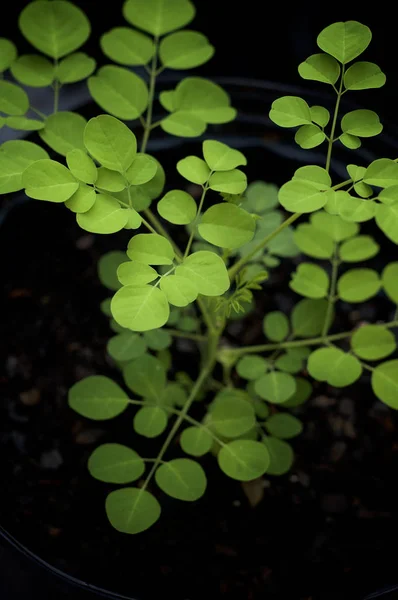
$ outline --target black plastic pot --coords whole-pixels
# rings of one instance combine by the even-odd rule
[[[271,102],[281,94],[309,94],[300,89],[270,82],[222,78],[215,79],[227,88],[233,99],[233,103],[240,108],[237,122],[220,128],[211,135],[242,150],[248,155],[249,163],[247,171],[250,179],[259,178],[259,155],[264,162],[264,178],[281,184],[302,163],[323,164],[324,157],[321,151],[316,150],[305,153],[297,148],[292,140],[291,132],[278,129],[268,120],[267,113]],[[100,597],[131,600],[156,600],[153,595],[140,594],[137,598],[100,587],[72,576],[64,569],[57,567],[42,559],[32,548],[28,548],[8,533],[7,520],[0,522],[4,528],[0,528],[0,562],[2,566],[0,578],[0,597],[5,600],[18,600],[22,597],[28,600],[38,597],[81,600]],[[197,151],[197,141],[176,139],[160,133],[151,140],[148,151],[157,154],[162,162],[162,155],[171,161],[183,151],[186,155]],[[339,591],[339,600],[345,598],[362,600],[367,593],[371,593],[367,598],[394,598],[398,588],[394,586],[372,593],[381,580],[376,576],[360,586],[360,590]],[[390,135],[384,135],[371,146],[372,150],[362,150],[359,155],[364,160],[371,160],[377,157],[380,147],[382,155],[393,156],[398,150],[394,129],[390,130]],[[63,110],[82,108],[84,112],[90,113],[92,107],[84,87],[74,92],[72,104],[64,97]],[[0,213],[0,226],[7,227],[8,216],[30,200],[20,195],[14,195]],[[344,162],[350,151],[340,148],[334,166],[337,176],[345,178]],[[324,580],[320,600],[333,600],[334,596],[329,594],[330,581]],[[312,104],[330,103],[329,97],[312,94]],[[176,82],[177,77],[162,79],[162,85]],[[301,532],[304,537],[306,525],[304,521]],[[40,107],[40,99],[36,97],[36,105]],[[235,596],[225,596],[229,600],[235,600]],[[188,591],[184,600],[190,600]],[[204,568],[199,562],[198,569]],[[293,519],[301,518],[296,514]],[[134,579],[134,568],[131,575]],[[251,165],[256,164],[256,170]]]

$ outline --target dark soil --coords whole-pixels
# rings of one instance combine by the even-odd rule
[[[93,236],[78,229],[73,215],[62,207],[33,201],[14,208],[1,227],[0,250],[3,283],[0,429],[2,489],[0,496],[1,525],[33,552],[63,571],[82,580],[143,600],[169,597],[175,600],[198,600],[204,597],[229,600],[304,600],[359,599],[379,587],[398,582],[396,556],[398,488],[396,484],[398,464],[397,415],[374,398],[366,375],[358,384],[341,391],[318,386],[306,406],[295,410],[306,426],[303,435],[292,443],[298,455],[293,470],[287,476],[265,479],[262,500],[252,508],[245,488],[223,476],[211,456],[203,460],[210,481],[205,498],[191,505],[160,496],[163,512],[160,521],[146,533],[131,537],[113,531],[105,516],[104,499],[111,488],[90,478],[86,466],[88,456],[99,443],[112,440],[136,446],[131,423],[132,413],[99,425],[82,418],[67,407],[67,389],[85,375],[99,373],[120,378],[105,353],[110,332],[107,318],[100,312],[99,302],[109,295],[96,279],[96,263],[106,250],[124,248],[131,234],[125,231],[113,236]],[[353,311],[342,305],[337,318],[346,327],[361,319],[388,320],[391,307],[381,296]],[[263,294],[265,308],[289,308],[294,300],[287,292],[287,269],[272,275]],[[195,366],[193,355],[177,346],[180,364],[191,370]],[[377,266],[392,259],[390,244],[385,244]],[[251,319],[244,329],[254,331],[253,343],[260,328],[260,321]],[[272,159],[267,156],[268,173],[274,173]],[[71,586],[70,597],[77,598]]]

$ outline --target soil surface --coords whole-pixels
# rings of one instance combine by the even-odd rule
[[[77,578],[141,600],[169,597],[175,600],[223,599],[228,600],[310,600],[359,599],[383,585],[397,583],[396,558],[398,488],[396,484],[398,467],[397,414],[374,399],[366,374],[359,383],[341,391],[316,385],[311,399],[294,413],[304,421],[304,433],[292,442],[297,455],[293,470],[286,476],[267,478],[259,492],[262,499],[253,507],[253,492],[222,475],[212,456],[202,459],[210,481],[205,497],[192,505],[161,497],[163,512],[160,521],[146,533],[133,537],[114,532],[104,514],[104,500],[111,487],[90,478],[86,465],[89,454],[98,444],[110,441],[132,444],[131,412],[109,422],[95,423],[82,418],[67,407],[67,389],[77,380],[92,373],[120,377],[105,353],[110,331],[107,318],[100,312],[99,302],[110,294],[97,281],[96,264],[106,250],[124,248],[131,234],[125,231],[113,236],[94,236],[79,229],[72,214],[61,206],[33,201],[14,207],[1,227],[0,250],[2,280],[0,461],[3,487],[0,497],[1,525],[32,551],[56,567]],[[338,324],[348,328],[360,320],[385,320],[392,317],[390,303],[381,296],[354,309],[341,305],[337,317]],[[266,284],[261,308],[288,310],[295,298],[286,288],[290,266],[277,270]],[[260,340],[261,314],[256,313],[245,324],[246,344]],[[196,362],[188,347],[176,347],[180,363],[191,371]],[[383,242],[383,250],[372,266],[379,268],[393,257],[396,247]],[[272,158],[267,156],[269,172],[273,173]],[[73,587],[69,597],[77,598]]]

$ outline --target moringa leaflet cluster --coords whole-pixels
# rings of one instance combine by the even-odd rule
[[[344,94],[383,86],[386,77],[375,63],[356,60],[372,41],[369,28],[355,21],[335,23],[322,31],[316,40],[320,50],[298,66],[301,78],[326,84],[336,97],[333,115],[323,106],[310,106],[303,97],[285,96],[273,102],[269,116],[278,126],[295,128],[295,141],[304,150],[325,145],[325,164],[300,167],[280,189],[261,180],[247,184],[245,155],[212,137],[211,126],[231,122],[237,114],[226,91],[204,77],[183,76],[174,89],[156,92],[157,77],[165,70],[190,71],[211,59],[215,49],[203,34],[188,28],[196,15],[191,0],[127,0],[123,6],[124,24],[102,34],[99,44],[109,63],[98,68],[94,59],[81,50],[90,35],[90,21],[76,5],[66,0],[36,0],[24,6],[18,24],[33,53],[19,56],[13,41],[0,38],[0,126],[34,133],[40,143],[21,139],[6,141],[0,148],[0,193],[6,194],[22,190],[32,199],[62,204],[76,216],[77,225],[87,232],[110,235],[125,229],[132,234],[125,248],[105,254],[98,263],[99,279],[113,294],[100,305],[113,331],[106,349],[115,366],[115,381],[98,373],[76,382],[69,391],[69,406],[83,417],[100,421],[121,416],[132,420],[131,447],[116,442],[103,444],[92,452],[87,467],[94,478],[117,486],[106,498],[106,512],[112,526],[129,535],[149,529],[160,517],[162,492],[181,501],[195,501],[205,493],[207,479],[199,458],[210,452],[224,474],[240,482],[286,474],[295,460],[290,440],[302,432],[301,407],[313,394],[313,381],[340,388],[354,384],[365,370],[370,372],[373,393],[388,406],[398,409],[398,363],[394,330],[398,325],[398,261],[386,265],[381,273],[365,265],[381,250],[371,235],[361,233],[361,224],[372,220],[388,239],[398,245],[398,164],[395,158],[379,158],[366,165],[348,164],[346,180],[334,182],[330,175],[333,145],[337,142],[354,151],[366,139],[383,131],[378,115],[367,108],[339,114]],[[296,268],[288,285],[297,302],[289,315],[277,309],[262,316],[262,344],[240,347],[228,342],[229,325],[251,313],[259,296],[273,291],[263,285],[283,259],[294,259]],[[157,128],[174,137],[201,138],[195,155],[186,156],[176,163],[181,188],[171,189],[160,161],[146,151],[151,132]],[[336,331],[334,320],[337,303],[364,303],[378,294],[388,296],[395,318],[385,323],[367,323],[350,331]],[[78,113],[59,109],[64,86],[85,81],[99,113],[88,121]],[[175,368],[176,341],[182,337],[197,345],[201,358],[196,379]],[[45,115],[30,102],[31,88],[48,88],[53,95],[53,110]],[[140,438],[152,439],[152,456],[142,457],[135,448]],[[202,416],[194,419],[191,408],[199,401]],[[164,116],[154,122],[154,107]]]

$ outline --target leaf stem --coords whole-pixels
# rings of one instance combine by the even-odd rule
[[[337,120],[342,93],[344,74],[344,66],[343,64],[341,75],[339,88],[337,92],[337,96],[333,119],[329,138],[327,154],[326,160],[326,164],[325,168],[328,173],[330,169],[332,150]]]
[[[328,341],[328,342],[340,340],[351,337],[354,331],[355,330],[329,335],[325,338],[324,336],[304,339],[284,342],[259,345],[247,346],[225,350],[223,352],[233,356],[239,357],[246,354],[263,352],[303,346],[320,345]],[[398,327],[398,319],[387,323],[381,323],[380,325],[387,328],[391,328]]]
[[[146,217],[152,224],[154,228],[154,232],[163,235],[170,242],[174,249],[177,259],[181,262],[182,258],[182,254],[180,250],[156,216],[148,209],[142,211]]]
[[[154,98],[156,81],[157,71],[158,38],[156,35],[154,39],[155,49],[153,56],[149,73],[149,86],[148,105],[144,128],[144,132],[143,137],[141,144],[140,152],[145,153],[147,146],[151,129]]]
[[[202,193],[197,211],[195,219],[192,225],[192,229],[184,254],[183,258],[185,259],[188,255],[190,251],[194,237],[197,225],[198,220],[199,220],[203,205],[206,194],[209,188],[208,188],[207,181],[203,188]]]
[[[174,337],[177,337],[191,340],[199,342],[203,342],[207,340],[207,336],[199,334],[189,333],[182,332],[178,330],[170,328],[164,328],[164,332],[165,331]]]
[[[322,337],[326,338],[330,325],[330,321],[334,304],[336,300],[336,286],[337,282],[338,268],[340,264],[338,257],[338,245],[336,242],[334,246],[334,251],[332,261],[332,270],[330,286],[328,298],[328,304],[323,327],[322,332]]]

